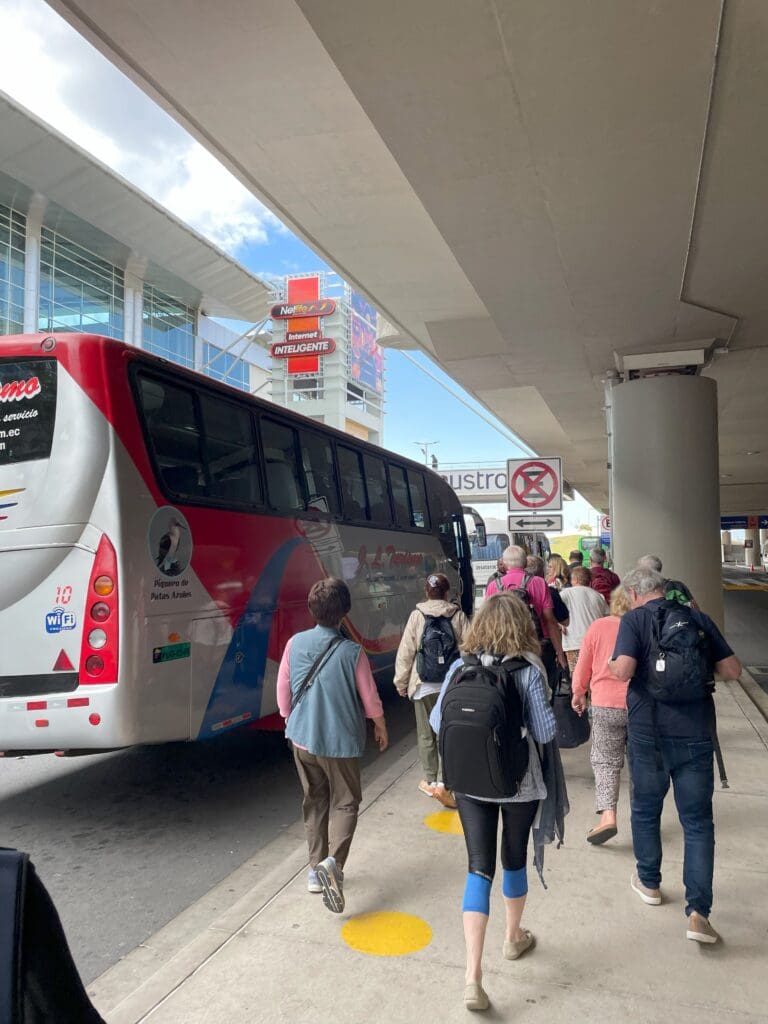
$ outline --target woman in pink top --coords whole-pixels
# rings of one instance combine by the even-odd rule
[[[591,624],[584,636],[572,681],[572,706],[580,716],[586,711],[588,693],[591,704],[592,737],[591,744],[591,763],[595,779],[597,813],[601,815],[599,823],[587,832],[587,841],[594,845],[602,844],[617,834],[616,814],[620,783],[620,773],[623,768],[627,734],[626,698],[628,683],[619,681],[609,668],[608,662],[612,658],[621,618],[631,607],[628,596],[621,586],[611,593],[610,616],[598,619]]]

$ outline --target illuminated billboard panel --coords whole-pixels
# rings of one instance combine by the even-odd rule
[[[376,341],[377,333],[377,314],[373,306],[359,293],[352,291],[350,295],[351,336],[350,349],[350,376],[354,382],[379,393],[383,393],[383,370],[384,360],[383,353]]]

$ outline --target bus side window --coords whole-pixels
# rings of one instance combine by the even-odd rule
[[[339,513],[339,503],[332,447],[330,441],[326,436],[302,430],[298,433],[308,500],[308,507],[321,511],[326,511],[334,515]]]
[[[408,481],[412,512],[411,525],[416,528],[425,529],[429,528],[425,482],[422,475],[412,470],[408,470]]]
[[[392,519],[387,483],[385,464],[381,459],[366,454],[364,458],[365,474],[370,516],[371,521],[383,525],[391,525]]]
[[[261,490],[251,414],[250,410],[217,397],[201,394],[200,400],[205,440],[205,453],[210,483],[209,495],[223,502],[239,505],[253,505],[261,502]]]
[[[357,451],[338,445],[337,454],[344,511],[345,516],[354,520],[364,520],[368,519],[365,487],[360,455]]]
[[[139,390],[141,406],[162,484],[167,491],[176,497],[200,498],[206,496],[206,482],[201,450],[201,436],[192,392],[161,380],[140,375],[139,380]]]
[[[456,537],[456,515],[460,513],[460,507],[457,500],[444,481],[435,478],[434,474],[427,474],[429,509],[432,522],[437,528],[441,543],[446,554],[451,560],[456,560],[458,556]]]
[[[411,512],[406,471],[401,467],[390,464],[389,469],[391,484],[391,489],[395,512],[397,525],[406,528],[411,528]]]
[[[296,438],[294,429],[263,416],[261,422],[261,435],[266,469],[267,489],[270,505],[277,510],[292,511],[304,508],[304,502],[296,455]]]

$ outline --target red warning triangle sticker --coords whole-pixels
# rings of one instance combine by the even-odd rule
[[[60,652],[53,668],[53,672],[64,671],[74,671],[74,667],[72,663],[63,648]]]

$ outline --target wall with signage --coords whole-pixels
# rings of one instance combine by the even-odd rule
[[[472,499],[476,503],[506,502],[508,477],[505,466],[485,468],[462,468],[439,471],[442,477],[460,497],[468,501]]]
[[[371,304],[332,272],[287,276],[271,309],[272,325],[271,363],[273,400],[337,428],[376,443],[382,443],[384,375],[384,355],[377,342],[377,312]]]

